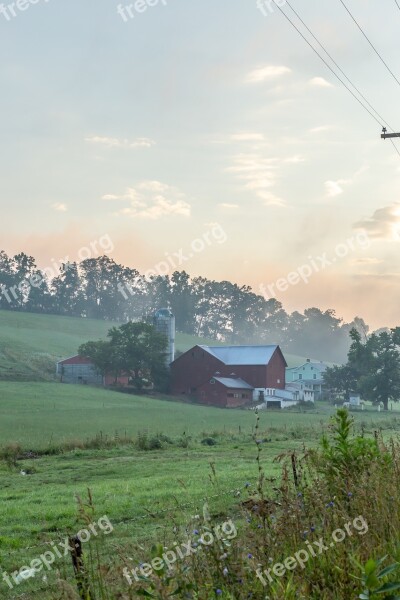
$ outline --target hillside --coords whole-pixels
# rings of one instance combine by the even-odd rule
[[[55,367],[55,362],[61,358],[67,357],[75,354],[79,346],[86,341],[100,339],[105,337],[109,328],[119,323],[107,322],[99,320],[6,311],[0,311],[0,380],[7,381],[44,381],[54,379]],[[176,339],[176,350],[185,351],[197,343],[218,345],[216,341],[200,339],[186,334],[178,333]],[[304,362],[304,358],[284,353],[289,366],[295,366]]]

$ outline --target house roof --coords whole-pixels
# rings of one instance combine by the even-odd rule
[[[59,361],[58,360],[57,364],[93,364],[92,360],[86,357],[84,357],[80,355],[75,355]]]
[[[211,378],[214,379],[220,383],[224,386],[228,388],[239,389],[244,389],[253,390],[254,388],[243,380],[239,378],[235,379],[234,378],[230,378],[220,377],[216,376],[216,377]]]
[[[313,369],[323,372],[327,369],[328,365],[322,362],[307,362],[303,364],[296,367],[293,367],[286,369],[291,371],[302,370],[303,368],[304,367],[309,366],[313,367]]]
[[[207,352],[221,361],[226,365],[267,365],[270,361],[274,353],[279,347],[278,345],[258,346],[211,346],[201,345],[200,347]]]

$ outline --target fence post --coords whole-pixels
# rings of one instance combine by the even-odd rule
[[[91,592],[87,574],[85,569],[83,557],[82,542],[77,536],[75,536],[69,539],[69,544],[74,572],[77,584],[78,592],[82,600],[95,600],[94,596]]]

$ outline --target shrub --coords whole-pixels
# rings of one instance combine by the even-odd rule
[[[17,461],[19,457],[22,453],[22,446],[18,443],[10,443],[2,448],[0,451],[0,459],[4,461],[10,470],[17,467]]]
[[[213,446],[217,444],[217,442],[214,438],[208,437],[201,439],[201,444],[211,446]]]

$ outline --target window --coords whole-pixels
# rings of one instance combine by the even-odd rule
[[[242,399],[244,399],[248,398],[248,395],[246,393],[242,393]]]
[[[229,393],[228,392],[227,397],[232,398],[234,397],[234,394],[233,393]]]
[[[299,374],[299,379],[301,380],[303,376],[301,375],[303,374]]]
[[[210,384],[215,384],[215,380],[213,377],[210,381]]]
[[[281,382],[281,380],[279,379],[277,379],[277,383],[280,384]]]
[[[313,379],[317,379],[317,374],[314,374],[313,377]]]

